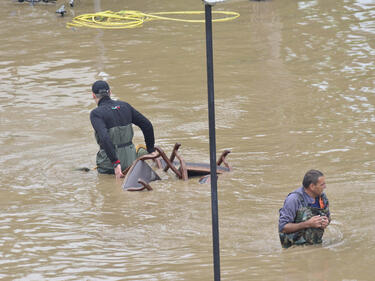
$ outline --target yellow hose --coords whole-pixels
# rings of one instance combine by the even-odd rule
[[[169,17],[171,15],[197,15],[204,14],[204,11],[186,11],[164,12],[159,12],[147,14],[137,11],[125,10],[117,12],[108,11],[103,11],[103,12],[83,14],[73,18],[71,22],[67,23],[67,28],[76,27],[87,27],[91,28],[114,29],[133,28],[142,26],[144,22],[155,20],[165,20],[182,22],[197,23],[205,22],[205,20],[201,20],[185,19]],[[241,15],[237,12],[219,11],[212,11],[212,14],[227,16],[225,17],[213,19],[212,22],[222,22],[236,19]]]

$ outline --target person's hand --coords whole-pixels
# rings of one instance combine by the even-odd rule
[[[311,217],[308,221],[307,219],[307,222],[309,227],[316,228],[320,228],[322,225],[322,220],[320,215],[319,215]]]
[[[325,216],[316,215],[318,216],[314,216],[307,221],[309,225],[309,227],[316,228],[321,228],[323,229],[327,227],[329,223],[329,219]]]
[[[116,178],[116,179],[123,178],[124,176],[124,174],[122,172],[121,164],[118,164],[114,170]]]
[[[328,226],[329,222],[329,218],[326,216],[321,216],[321,228],[324,229]]]

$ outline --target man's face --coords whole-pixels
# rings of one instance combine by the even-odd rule
[[[323,192],[326,187],[325,178],[326,177],[322,176],[318,178],[318,181],[315,185],[313,184],[310,185],[311,187],[312,192],[316,195],[314,196],[320,196]]]

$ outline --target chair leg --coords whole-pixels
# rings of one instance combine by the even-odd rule
[[[137,187],[127,188],[126,191],[142,191],[146,189],[149,191],[152,191],[153,190],[151,186],[146,182],[142,179],[138,179],[138,183],[142,184],[142,187]]]
[[[160,159],[158,158],[157,158],[153,159],[153,160],[156,165],[158,169],[162,169],[163,167],[163,166]]]
[[[162,158],[166,163],[172,170],[177,176],[177,177],[181,179],[182,177],[181,173],[180,172],[170,161],[164,152],[160,147],[156,146],[155,145],[155,150],[159,152],[159,153]]]
[[[131,164],[129,167],[128,167],[122,172],[125,177],[126,175],[129,171],[132,166]]]
[[[144,187],[148,190],[150,191],[154,189],[148,184],[148,183],[141,179],[138,179],[138,183],[142,184],[143,186]]]
[[[217,162],[217,166],[219,166],[223,163],[225,167],[227,167],[231,172],[232,168],[226,161],[226,159],[227,155],[232,151],[228,150],[224,150],[222,154]]]
[[[171,163],[173,163],[175,156],[175,155],[177,151],[181,145],[180,143],[177,143],[175,144],[170,157],[169,159]],[[168,164],[164,169],[165,173],[169,168]]]
[[[179,160],[180,164],[179,170],[181,174],[181,179],[186,180],[188,180],[188,174],[186,164],[182,157],[176,152],[175,153],[175,157]]]

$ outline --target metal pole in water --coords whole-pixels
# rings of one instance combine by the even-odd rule
[[[214,281],[220,281],[220,258],[219,235],[218,210],[217,183],[216,147],[215,117],[214,90],[213,67],[213,58],[212,35],[212,14],[211,7],[217,2],[223,2],[223,0],[204,0],[205,6],[205,15],[206,37],[206,46],[207,68],[208,103],[209,131],[210,160],[211,194],[212,227],[213,243],[214,276]]]

